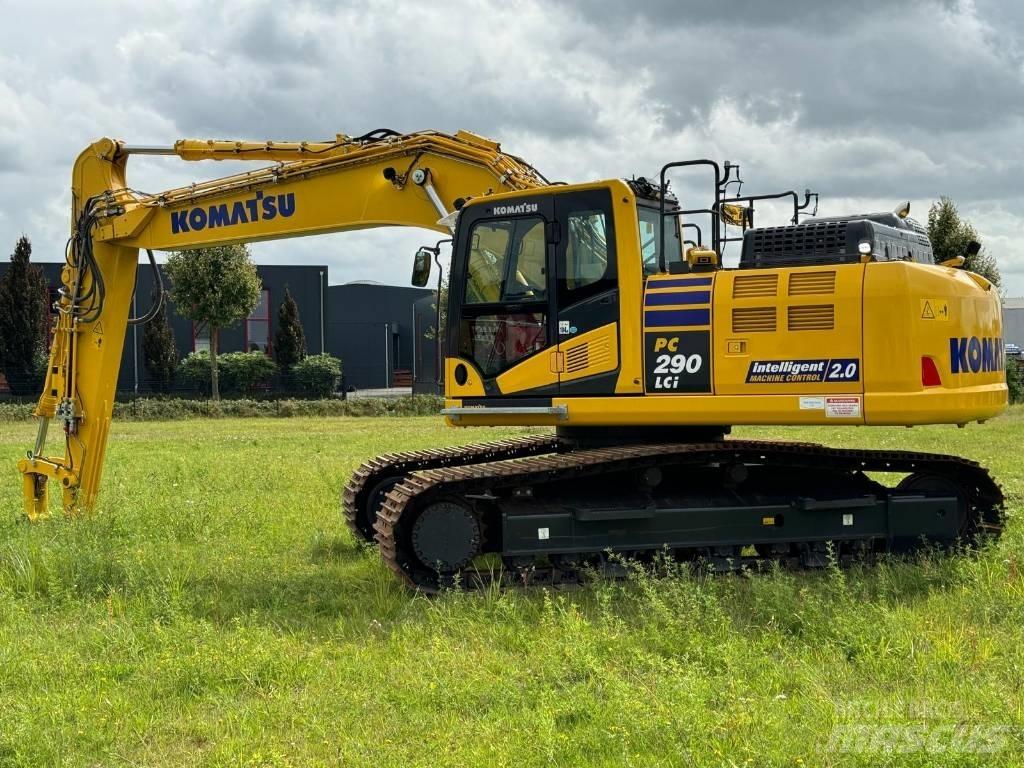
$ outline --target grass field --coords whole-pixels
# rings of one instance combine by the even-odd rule
[[[903,448],[961,453],[988,465],[1006,490],[1011,520],[1000,543],[977,557],[883,564],[875,569],[602,583],[583,589],[410,597],[372,552],[356,546],[339,521],[338,492],[356,463],[378,452],[489,439],[522,430],[451,431],[432,418],[228,420],[121,424],[114,426],[99,516],[81,521],[21,522],[16,458],[32,443],[32,424],[0,424],[0,766],[94,765],[373,766],[690,765],[1024,765],[1024,460],[1024,407],[984,426],[904,429],[742,429],[737,434],[813,440],[835,445]]]

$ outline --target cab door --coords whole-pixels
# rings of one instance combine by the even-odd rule
[[[498,398],[512,396],[551,395],[558,385],[558,371],[551,366],[550,352],[557,339],[554,282],[554,244],[556,236],[552,198],[548,196],[529,199],[504,200],[483,206],[468,207],[460,224],[452,282],[452,309],[458,316],[449,319],[449,354],[455,358],[448,390],[450,396]]]
[[[558,347],[554,353],[553,365],[559,372],[559,396],[614,395],[619,367],[619,295],[615,230],[610,189],[595,188],[559,195],[554,200],[557,241],[555,245],[556,279],[555,291]]]

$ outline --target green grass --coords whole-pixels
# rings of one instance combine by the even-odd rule
[[[32,424],[0,424],[0,765],[464,766],[597,765],[1020,765],[1024,760],[1024,529],[1022,523],[1024,407],[984,426],[904,429],[742,429],[736,434],[812,440],[839,446],[891,447],[960,453],[988,464],[1007,493],[1011,518],[1000,544],[975,557],[884,564],[875,569],[601,583],[584,589],[412,597],[398,585],[373,552],[356,546],[339,521],[338,492],[356,463],[378,452],[489,439],[523,430],[448,430],[433,418],[223,420],[118,424],[112,429],[101,508],[92,520],[19,522],[20,486],[13,464],[32,440]],[[940,747],[962,732],[1003,739],[997,752],[957,751],[879,751],[912,744],[891,734],[929,734]],[[867,727],[879,739],[867,753],[842,752],[832,741],[836,728]]]

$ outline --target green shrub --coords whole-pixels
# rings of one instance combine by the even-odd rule
[[[211,383],[210,358],[208,351],[197,351],[191,353],[181,360],[177,369],[177,380],[184,385],[194,387],[204,394],[209,394]]]
[[[31,418],[36,405],[35,403],[23,403],[7,402],[5,403],[0,403],[0,423],[7,422],[23,421]]]
[[[1024,402],[1024,358],[1018,357],[1012,357],[1007,359],[1006,372],[1010,403],[1019,403]]]
[[[277,367],[273,360],[259,350],[250,352],[233,352],[218,356],[221,388],[222,392],[230,394],[251,394],[269,385],[277,372]]]
[[[328,397],[334,392],[340,382],[342,370],[340,360],[328,354],[321,354],[307,357],[295,364],[293,368],[294,379],[299,388],[308,395],[314,397]]]
[[[277,371],[277,365],[261,351],[224,353],[218,356],[218,365],[221,393],[226,394],[241,395],[252,394],[271,383]],[[203,394],[209,394],[211,378],[210,367],[210,357],[208,351],[198,351],[190,354],[181,361],[178,367],[179,381],[198,390]]]

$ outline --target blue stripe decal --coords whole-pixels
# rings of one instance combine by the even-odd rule
[[[652,289],[655,288],[677,288],[701,286],[711,286],[713,281],[708,277],[700,278],[678,279],[656,280],[648,281],[647,287]]]
[[[710,304],[710,291],[694,291],[692,292],[652,293],[647,293],[645,297],[645,306],[687,305],[690,304]]]
[[[645,327],[661,327],[710,325],[710,309],[688,309],[686,310],[657,310],[645,312]]]

